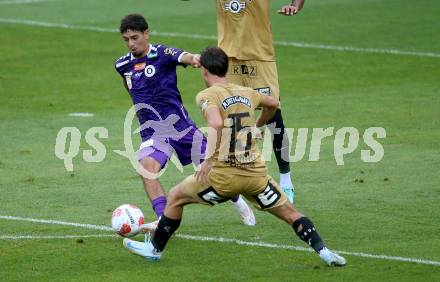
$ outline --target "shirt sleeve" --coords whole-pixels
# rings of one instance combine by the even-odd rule
[[[122,75],[123,77],[123,74],[121,68],[118,68],[115,63],[115,69],[121,77]]]
[[[163,46],[162,44],[162,49],[161,51],[166,59],[167,62],[177,65],[185,65],[181,63],[182,58],[187,52],[181,49],[178,49],[178,48]]]
[[[124,74],[128,69],[128,67],[130,62],[130,58],[128,54],[122,57],[117,60],[116,61],[114,65],[116,70],[122,78],[123,76],[124,78]]]
[[[196,102],[200,109],[204,116],[206,111],[209,107],[215,107],[219,108],[217,103],[216,102],[215,98],[214,98],[205,90],[201,92],[196,96]]]

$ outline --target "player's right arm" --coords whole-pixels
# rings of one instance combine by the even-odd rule
[[[265,125],[274,115],[276,111],[279,106],[279,102],[278,99],[260,94],[261,95],[261,99],[258,107],[262,107],[262,111],[260,115],[257,120],[256,125],[257,127],[261,127]]]
[[[221,138],[221,134],[224,123],[218,107],[208,107],[205,111],[204,115],[208,126],[207,141],[206,158],[211,159],[218,148],[220,144]]]
[[[125,75],[129,71],[130,53],[127,53],[127,54],[123,56],[116,60],[115,65],[115,69],[121,77],[124,86],[127,91],[128,93],[129,91],[129,87],[128,87],[126,79],[127,79]]]
[[[212,167],[214,154],[218,149],[220,145],[221,139],[221,134],[223,126],[223,121],[218,107],[211,106],[204,110],[204,117],[207,123],[208,128],[207,133],[207,142],[204,162],[200,165],[196,174],[197,181],[201,183],[206,183],[208,180],[208,175]]]
[[[210,90],[206,90],[199,93],[196,97],[196,102],[199,106],[208,128],[207,133],[207,143],[205,153],[205,158],[204,162],[200,165],[196,173],[196,177],[198,182],[203,183],[207,182],[209,172],[212,167],[213,160],[215,153],[220,146],[222,129],[224,123],[218,106],[216,103],[216,99],[211,95]]]

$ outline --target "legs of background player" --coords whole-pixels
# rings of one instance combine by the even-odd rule
[[[239,214],[243,223],[244,224],[248,226],[254,226],[256,225],[256,221],[255,216],[252,210],[239,194],[230,199],[233,203],[235,208]]]
[[[273,118],[269,120],[267,124],[272,124],[275,126],[268,126],[271,131],[273,138],[272,142],[273,148],[274,153],[276,158],[280,173],[280,184],[290,203],[294,203],[294,186],[291,180],[290,170],[290,166],[289,161],[282,158],[282,155],[287,156],[289,151],[289,146],[288,137],[285,131],[285,127],[280,109],[278,109]],[[286,145],[283,148],[283,142]],[[278,134],[278,129],[280,131]]]
[[[162,215],[166,205],[167,201],[165,193],[158,179],[149,179],[142,176],[141,177],[144,185],[144,189],[148,196],[152,204],[154,211],[158,219]],[[148,171],[153,174],[159,173],[161,166],[156,160],[150,157],[144,157],[140,162],[144,169]]]

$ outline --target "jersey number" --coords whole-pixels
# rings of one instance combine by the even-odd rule
[[[249,152],[251,148],[252,142],[252,132],[250,126],[243,126],[241,122],[242,118],[249,117],[251,115],[247,112],[243,113],[239,113],[229,114],[228,117],[232,122],[231,127],[230,125],[231,130],[231,134],[229,152],[232,153],[236,152],[237,148],[239,153],[244,151],[244,157],[249,157]]]

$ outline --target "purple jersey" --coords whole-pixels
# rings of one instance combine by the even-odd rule
[[[130,52],[117,60],[115,64],[116,71],[123,77],[134,105],[143,103],[149,105],[136,112],[141,125],[148,124],[148,121],[158,121],[163,120],[164,127],[168,127],[173,123],[175,129],[180,132],[190,127],[195,127],[194,122],[190,119],[186,110],[183,106],[181,97],[177,85],[176,66],[181,65],[180,61],[185,52],[179,49],[167,47],[159,44],[150,45],[148,54],[141,58],[134,58]],[[144,126],[140,133],[143,141],[148,140],[153,134],[155,130],[149,126]],[[175,114],[172,123],[165,121],[169,116]]]

